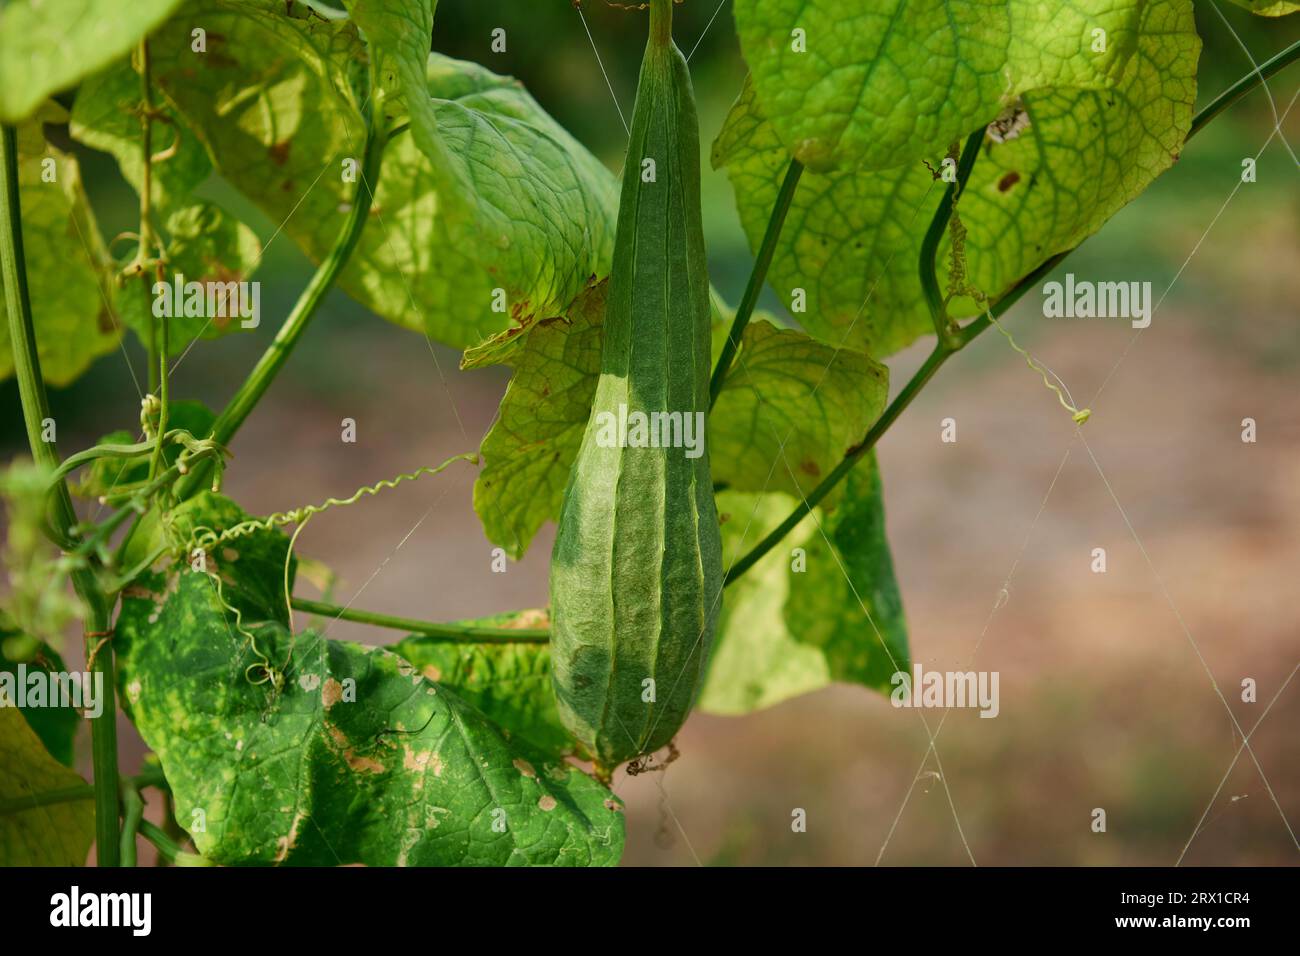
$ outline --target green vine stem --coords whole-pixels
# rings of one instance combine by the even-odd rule
[[[739,348],[743,332],[751,318],[766,279],[779,237],[804,167],[800,161],[792,159],[788,167],[768,221],[743,297],[733,319],[732,325],[713,373],[710,384],[710,408],[716,403],[731,365]]]
[[[1188,141],[1213,119],[1257,86],[1293,62],[1300,58],[1300,39],[1259,66],[1257,71],[1244,76],[1221,93],[1201,110],[1193,120],[1187,137]]]
[[[345,222],[333,246],[314,274],[268,348],[214,423],[211,437],[221,445],[226,445],[244,422],[286,362],[356,247],[368,219],[378,181],[386,139],[383,127],[382,100],[377,93],[367,114],[363,160],[355,194]],[[208,476],[209,467],[193,469],[179,485],[178,498],[188,498]]]
[[[14,366],[28,438],[34,460],[53,471],[60,466],[56,445],[42,440],[43,421],[49,417],[49,406],[39,362],[23,248],[19,189],[16,128],[5,124],[0,137],[0,158],[4,167],[0,182],[0,269],[6,291],[8,322]],[[98,863],[101,867],[119,865],[118,812],[118,781],[114,660],[111,639],[111,605],[99,585],[94,571],[88,563],[72,572],[72,584],[85,607],[84,636],[88,665],[104,684],[104,711],[91,721]],[[70,538],[77,519],[66,484],[60,480],[52,496],[51,523],[59,537]]]
[[[981,127],[967,138],[957,163],[955,179],[948,184],[923,239],[919,260],[919,275],[937,338],[953,351],[960,347],[955,338],[957,330],[949,319],[936,274],[936,259],[939,246],[948,228],[958,196],[970,177],[984,139],[985,129]]]
[[[360,610],[294,596],[289,603],[293,608],[311,614],[414,633],[423,636],[435,637],[458,643],[545,643],[549,641],[549,630],[541,628],[505,628],[453,623],[436,623]]]
[[[1054,255],[1018,282],[989,309],[989,313],[940,338],[934,350],[859,443],[848,450],[839,464],[795,508],[775,529],[732,565],[724,578],[724,586],[731,584],[771,551],[852,469],[910,404],[948,358],[962,349],[992,325],[989,315],[996,320],[1076,250],[1076,246]],[[1185,141],[1189,141],[1214,118],[1256,86],[1300,57],[1299,40],[1254,71],[1239,80],[1217,97],[1194,117]],[[934,277],[933,255],[951,214],[951,203],[944,202],[936,213],[926,237],[927,245],[931,244],[931,234],[942,217],[942,225],[932,243],[933,249],[927,261],[923,250],[920,270],[923,284]],[[984,134],[982,128],[968,138],[959,167],[958,190],[962,184],[961,168],[968,154],[979,152],[971,143]],[[927,300],[934,311],[931,289],[926,288]]]
[[[184,851],[180,845],[168,834],[148,820],[140,820],[139,834],[153,845],[164,860],[173,865],[182,859],[199,859]]]
[[[120,841],[120,853],[121,865],[127,867],[135,867],[137,863],[136,839],[143,817],[145,807],[143,799],[138,789],[132,788],[124,788],[123,799],[123,817]]]

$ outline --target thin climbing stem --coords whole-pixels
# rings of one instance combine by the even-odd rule
[[[151,66],[147,35],[140,40],[138,51],[140,69],[142,180],[139,198],[139,234],[137,252],[132,268],[145,286],[146,297],[149,292],[149,265],[155,254],[155,238],[152,220],[152,136],[153,114]],[[165,319],[150,313],[149,362],[148,383],[151,394],[158,389],[165,373],[161,363],[165,363],[167,355]]]
[[[138,789],[126,787],[123,793],[123,817],[120,841],[120,851],[121,865],[127,867],[135,867],[137,863],[136,838],[142,821],[145,807],[143,799]]]
[[[294,596],[290,602],[293,608],[311,614],[419,634],[458,643],[546,643],[549,639],[549,630],[542,628],[505,628],[456,623],[437,623],[361,610]]]
[[[48,400],[41,371],[25,265],[18,180],[17,129],[6,124],[0,132],[0,270],[6,292],[8,324],[14,368],[30,447],[34,460],[52,472],[60,465],[55,443],[44,439],[44,422],[50,418]],[[94,568],[88,563],[72,571],[72,583],[85,608],[85,648],[96,679],[102,680],[104,699],[102,713],[91,721],[94,789],[96,809],[96,841],[99,866],[115,866],[119,864],[118,814],[118,781],[114,660],[110,635],[111,605],[98,583]],[[51,496],[50,523],[56,535],[70,540],[77,519],[66,484],[59,480]]]
[[[984,315],[938,339],[935,349],[864,437],[792,512],[783,522],[736,562],[726,574],[724,586],[733,583],[770,551],[843,479],[897,419],[950,356],[962,349],[992,325],[988,315]],[[1193,119],[1187,139],[1191,138],[1230,105],[1287,65],[1300,58],[1300,42],[1297,42],[1231,86],[1200,111]],[[934,275],[934,255],[951,216],[950,187],[927,233],[920,264],[920,272],[928,303],[933,311],[938,285]],[[990,307],[989,312],[995,320],[999,318],[1077,249],[1077,245],[1051,257],[1023,278]],[[968,137],[959,166],[958,183],[965,183],[959,170],[969,154],[978,154],[976,138],[984,136],[982,129]],[[942,311],[942,296],[937,300]],[[939,228],[940,212],[944,213]]]
[[[353,253],[368,219],[386,142],[381,98],[376,93],[366,119],[364,155],[356,191],[346,219],[333,246],[314,274],[268,348],[215,421],[211,437],[225,446],[238,430],[279,373]],[[207,466],[193,470],[179,486],[178,495],[183,499],[189,496],[209,474]]]
[[[1258,71],[1247,74],[1226,89],[1200,111],[1193,120],[1187,137],[1188,141],[1212,120],[1256,87],[1288,65],[1300,58],[1300,40],[1298,40],[1259,66]]]
[[[150,821],[141,819],[139,826],[139,834],[152,844],[163,858],[170,864],[174,864],[178,857],[189,856],[183,848],[168,834]]]
[[[801,502],[783,522],[729,568],[724,580],[724,586],[731,584],[753,566],[789,533],[848,473],[853,467],[875,444],[907,407],[954,351],[939,342],[926,360],[867,433],[861,442],[849,451],[837,466]]]
[[[148,475],[150,480],[156,478],[164,460],[163,452],[169,417],[169,375],[167,365],[169,346],[169,333],[168,318],[162,317],[158,323],[160,334],[160,348],[158,358],[158,376],[159,406],[157,430]]]
[[[949,226],[958,197],[968,181],[976,161],[985,136],[985,128],[981,127],[967,138],[957,161],[954,179],[949,182],[933,215],[920,249],[918,269],[923,290],[938,340],[954,351],[960,347],[955,338],[957,331],[954,323],[950,321],[937,277],[936,262],[938,248]]]
[[[771,213],[742,299],[734,317],[728,336],[713,372],[710,384],[710,408],[716,403],[731,365],[739,348],[743,332],[750,320],[764,285],[779,237],[804,167],[798,159],[792,159],[787,169]]]

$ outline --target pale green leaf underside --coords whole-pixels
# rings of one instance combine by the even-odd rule
[[[516,81],[433,53],[423,62],[429,108],[462,176],[450,178],[423,154],[411,130],[395,136],[387,145],[373,212],[339,284],[381,317],[462,349],[517,324],[561,314],[593,276],[607,271],[613,230],[614,177],[538,106]],[[363,73],[366,51],[354,24],[290,17],[276,0],[239,3],[197,0],[159,30],[154,75],[212,155],[217,169],[316,260],[324,256],[337,236],[357,184],[343,181],[344,159],[360,160],[364,121],[347,81]],[[187,37],[199,22],[208,28],[208,54],[190,54]],[[496,288],[504,291],[505,311],[494,311]]]
[[[45,380],[54,385],[67,385],[85,371],[96,358],[115,349],[122,333],[106,305],[105,285],[109,270],[107,253],[82,185],[77,159],[46,143],[41,123],[66,121],[62,109],[51,102],[36,118],[18,127],[18,174],[26,268],[40,364]],[[7,322],[0,327],[0,381],[14,371]],[[44,182],[44,160],[52,160],[55,182]],[[6,291],[0,282],[0,298]]]
[[[967,247],[972,281],[994,298],[1051,256],[1081,242],[1174,162],[1191,123],[1199,45],[1188,0],[1153,0],[1144,5],[1141,42],[1116,86],[1109,90],[1040,90],[1022,98],[1031,123],[1018,137],[999,144],[987,137],[958,211],[969,232]],[[795,316],[811,334],[833,345],[863,350],[879,358],[892,353],[932,330],[917,272],[921,239],[944,189],[931,173],[943,151],[922,161],[880,172],[804,173],[794,198],[768,277],[779,297],[790,306],[794,288],[806,289],[808,310]],[[760,240],[788,160],[771,124],[766,121],[748,83],[714,146],[714,165],[727,166],[743,224],[753,246]],[[938,256],[941,283],[948,269],[946,244]]]
[[[840,681],[887,692],[892,673],[910,668],[905,617],[886,536],[879,473],[873,456],[850,472],[843,498],[831,513],[818,507],[777,547],[727,589],[709,669],[698,707],[707,712],[737,716]],[[785,493],[752,494],[725,491],[717,497],[723,532],[724,567],[730,566],[790,513],[798,500]]]
[[[888,385],[887,369],[861,354],[833,350],[797,331],[781,329],[761,317],[747,327],[736,362],[707,422],[713,481],[753,492],[764,488],[807,493],[863,434],[884,408]],[[518,559],[542,525],[558,516],[567,480],[589,418],[599,376],[605,286],[601,284],[579,299],[570,320],[543,324],[531,330],[514,357],[515,373],[501,402],[498,418],[480,446],[484,466],[475,485],[474,504],[488,538]],[[719,346],[730,323],[715,302],[714,339]],[[784,459],[776,452],[787,438]]]
[[[79,866],[84,864],[93,838],[94,824],[94,804],[89,798],[9,811],[0,811],[0,866]],[[58,763],[46,750],[17,707],[5,706],[0,711],[0,801],[20,801],[45,793],[85,786],[85,781],[74,771]]]
[[[129,5],[105,0],[13,0],[0,7],[0,120],[12,124],[33,114],[47,96],[73,86],[80,79],[129,53],[133,46],[177,8],[181,0],[134,0]]]
[[[753,75],[760,101],[787,152],[813,169],[860,166],[880,170],[918,159],[994,119],[1001,109],[1025,91],[1048,86],[1103,88],[1118,78],[1133,50],[1139,0],[1081,0],[1049,4],[1031,0],[891,0],[868,4],[855,0],[736,0],[735,14],[742,50]],[[1094,51],[1095,30],[1105,31],[1105,51]]]
[[[249,683],[243,669],[255,660],[252,649],[219,605],[213,579],[183,563],[169,574],[150,574],[124,596],[116,637],[123,697],[146,743],[157,753],[175,796],[178,818],[188,824],[202,808],[207,829],[190,832],[202,854],[219,863],[418,865],[612,864],[618,861],[623,839],[622,806],[592,778],[521,741],[508,742],[496,726],[452,691],[422,676],[412,664],[387,650],[325,639],[310,631],[291,636],[279,621],[257,622],[274,614],[274,596],[243,589],[284,544],[284,536],[261,534],[226,544],[210,556],[227,582],[226,597],[243,609],[244,628],[254,631],[259,649],[278,665],[288,660],[282,692]],[[198,512],[192,517],[219,528],[235,518]],[[240,564],[252,559],[253,571],[246,581]]]

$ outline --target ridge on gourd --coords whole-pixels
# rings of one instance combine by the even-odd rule
[[[601,374],[586,430],[564,494],[551,568],[553,683],[562,722],[593,757],[598,774],[606,778],[618,764],[669,743],[685,719],[702,683],[721,599],[721,540],[702,425],[708,408],[710,364],[710,303],[700,204],[698,120],[686,61],[671,39],[671,0],[651,0],[650,35],[641,68],[620,202],[602,350]],[[698,445],[687,447],[625,447],[622,424],[639,412],[650,422],[680,420],[681,429],[661,431],[682,438],[693,427]],[[612,442],[610,421],[620,423]]]

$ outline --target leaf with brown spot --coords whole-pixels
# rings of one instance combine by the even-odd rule
[[[251,684],[244,673],[257,654],[219,602],[212,579],[182,563],[140,579],[150,597],[124,596],[115,638],[121,684],[137,729],[158,756],[174,794],[178,819],[188,823],[197,807],[206,813],[206,830],[192,833],[200,853],[222,864],[399,865],[613,864],[623,845],[623,815],[606,805],[612,795],[590,777],[505,733],[451,689],[425,679],[405,660],[385,649],[328,640],[311,631],[291,635],[276,618],[278,598],[249,580],[288,545],[279,532],[261,532],[240,539],[240,558],[222,567],[226,596],[243,608],[243,628],[256,636],[257,649],[286,673],[282,688]],[[216,509],[210,496],[205,505],[187,502],[184,523],[221,529],[240,519],[237,508]],[[323,688],[339,687],[338,700],[326,710]],[[505,832],[493,826],[496,810],[505,810]],[[520,772],[517,760],[537,769],[532,777]]]

